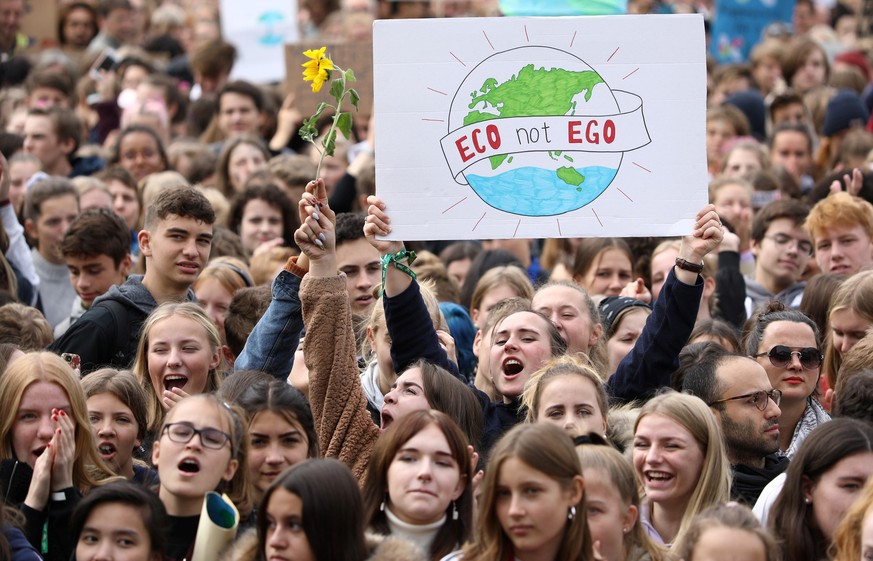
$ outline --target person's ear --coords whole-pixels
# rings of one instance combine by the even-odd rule
[[[639,513],[638,508],[632,504],[628,506],[628,507],[622,519],[622,528],[624,534],[629,534],[636,523],[638,518]]]
[[[569,491],[569,503],[568,507],[576,505],[584,498],[584,481],[582,475],[578,475],[573,478]]]
[[[589,349],[596,346],[600,340],[603,334],[603,328],[602,324],[598,322],[592,327],[590,336],[589,337]]]
[[[151,241],[151,233],[147,230],[144,229],[139,232],[137,236],[138,242],[140,249],[141,254],[146,257],[152,257],[152,249],[150,245]]]
[[[759,250],[758,247],[758,243],[754,239],[749,239],[749,245],[750,251],[756,258],[758,255]]]
[[[152,448],[152,465],[157,469],[159,465],[160,445],[160,437],[154,441]]]
[[[38,236],[37,228],[36,225],[32,219],[29,218],[25,220],[24,227],[27,234],[31,239],[36,240]]]
[[[830,413],[832,410],[835,397],[835,392],[833,388],[828,388],[821,399],[821,403],[825,410]]]
[[[480,347],[482,343],[482,330],[478,329],[474,338],[472,349],[474,356],[479,357]]]
[[[459,479],[459,481],[452,495],[452,501],[457,500],[463,493],[466,487],[467,479],[466,475],[462,475]]]
[[[219,347],[214,350],[209,365],[209,370],[213,370],[219,366],[222,355],[222,349],[223,348]],[[216,373],[216,377],[220,374]]]
[[[231,459],[228,463],[227,467],[222,477],[223,480],[228,482],[232,480],[239,466],[239,462],[235,459]]]
[[[810,480],[808,476],[804,475],[802,478],[801,490],[806,504],[812,504],[813,499],[812,494],[815,488],[815,484]]]
[[[60,142],[64,153],[69,156],[76,148],[76,144],[73,138],[62,140]]]

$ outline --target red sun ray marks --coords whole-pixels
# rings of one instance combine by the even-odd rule
[[[529,44],[530,41],[527,27],[525,24],[524,28],[526,40]]]
[[[478,226],[484,218],[485,217],[487,213],[483,213],[483,214],[473,227],[472,231],[475,231]]]
[[[489,45],[492,49],[493,50],[495,49],[489,38],[484,30],[482,32],[485,38]]]
[[[460,204],[466,200],[467,200],[467,197],[464,197],[464,198],[455,203],[441,212],[444,214],[453,208]]]
[[[647,172],[652,173],[650,169],[647,168],[636,162],[632,162],[633,164]]]
[[[513,234],[513,238],[517,237],[516,236],[521,223],[521,220],[519,219],[516,226]]]
[[[620,48],[621,47],[616,47],[616,48],[613,52],[609,57],[606,62],[609,62],[618,51]]]
[[[633,202],[633,199],[628,195],[621,189],[619,188],[615,188],[630,201]]]
[[[572,47],[574,43],[577,34],[578,33],[574,31],[574,33],[571,39],[570,44],[569,46]]]
[[[439,122],[441,123],[446,122],[442,119],[424,118],[423,118],[422,119],[423,121],[434,122]]]
[[[638,68],[636,68],[628,74],[622,78],[623,80],[626,79],[635,73],[640,69]]]
[[[446,93],[430,87],[427,87],[427,89],[431,91],[442,95],[447,96],[448,94]]]
[[[559,219],[556,219],[557,226],[558,228],[559,236],[562,236],[562,232],[561,228],[560,221]]]
[[[462,66],[466,67],[466,64],[452,52],[450,51],[449,51],[452,57],[454,57]]]
[[[602,228],[603,224],[596,212],[592,207],[592,212]]]

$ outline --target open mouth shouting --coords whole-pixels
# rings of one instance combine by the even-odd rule
[[[164,390],[171,391],[175,388],[183,389],[186,385],[188,381],[188,377],[180,374],[170,374],[165,376],[163,380]]]
[[[200,462],[195,458],[188,457],[190,458],[185,458],[179,462],[178,467],[179,472],[186,476],[193,476],[199,473],[201,469]]]
[[[101,456],[104,461],[110,461],[116,456],[117,452],[117,448],[113,443],[105,441],[101,441],[98,446],[98,450]]]

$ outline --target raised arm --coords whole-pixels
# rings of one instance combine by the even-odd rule
[[[385,211],[385,203],[376,196],[369,196],[368,200],[369,206],[364,232],[367,239],[380,253],[384,262],[388,262],[387,268],[383,265],[385,279],[382,296],[388,333],[391,339],[391,354],[396,373],[401,373],[417,360],[425,359],[441,366],[463,381],[456,364],[450,360],[440,342],[417,283],[411,274],[402,269],[409,269],[410,261],[409,256],[403,256],[404,244],[399,241],[380,240],[376,236],[384,236],[391,232],[390,218]]]
[[[611,397],[618,401],[645,400],[661,387],[670,386],[673,372],[678,368],[678,355],[687,342],[695,323],[703,290],[703,281],[698,273],[681,268],[677,265],[673,267],[639,338],[631,351],[621,362],[616,371],[605,384]],[[683,238],[678,257],[693,265],[702,264],[704,256],[717,247],[722,240],[723,232],[721,223],[713,205],[707,205],[697,214],[694,234]]]
[[[320,446],[325,456],[339,459],[348,465],[359,481],[363,482],[372,447],[379,434],[379,429],[373,423],[367,408],[367,401],[360,383],[350,305],[347,292],[345,276],[337,273],[335,249],[334,212],[329,208],[323,182],[319,179],[316,193],[305,193],[300,205],[302,224],[295,234],[295,240],[309,261],[309,272],[302,281],[300,295],[306,332],[304,353],[306,365],[309,370],[309,398]]]

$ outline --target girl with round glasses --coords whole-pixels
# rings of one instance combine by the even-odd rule
[[[167,559],[181,560],[191,558],[205,496],[210,491],[225,492],[240,511],[241,522],[245,522],[252,514],[246,468],[239,469],[240,465],[245,465],[247,447],[245,430],[240,416],[229,406],[210,394],[201,394],[188,397],[179,402],[168,412],[152,449],[152,462],[158,470],[160,481],[158,494],[166,509],[171,529],[167,537]]]
[[[813,429],[831,419],[818,401],[818,383],[821,375],[822,357],[818,327],[811,319],[799,311],[787,308],[780,302],[771,302],[748,321],[750,328],[744,338],[742,345],[748,355],[756,359],[764,368],[774,389],[781,391],[779,427],[780,437],[780,450],[790,458],[795,454],[800,444]]]

